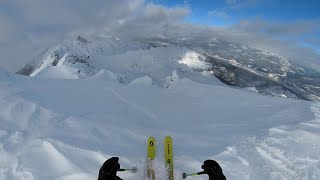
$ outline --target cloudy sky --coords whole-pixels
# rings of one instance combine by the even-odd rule
[[[71,32],[85,31],[89,29],[106,29],[113,30],[118,32],[130,28],[131,32],[141,33],[141,30],[152,33],[164,30],[174,32],[202,32],[205,28],[207,36],[223,35],[222,37],[256,47],[269,49],[288,57],[296,62],[320,68],[320,2],[316,0],[307,0],[303,1],[293,0],[195,0],[27,0],[0,0],[0,66],[11,71],[15,71],[29,61],[34,59],[49,47],[64,39]]]

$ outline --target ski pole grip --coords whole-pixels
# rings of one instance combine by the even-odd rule
[[[188,175],[189,174],[183,173],[182,175],[183,179],[186,179]]]

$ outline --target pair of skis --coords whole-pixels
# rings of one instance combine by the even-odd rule
[[[170,136],[166,136],[164,140],[164,154],[166,171],[168,179],[169,180],[174,180],[174,175],[173,160],[173,156],[172,139]],[[148,180],[155,180],[156,175],[154,169],[154,162],[156,155],[156,140],[154,137],[150,136],[148,140],[147,151],[147,172]],[[206,173],[203,172],[196,172],[198,173],[193,173],[189,174],[185,173],[182,174],[182,178],[185,179],[190,176],[196,176],[201,175]],[[133,173],[137,172],[137,169],[138,168],[134,167],[130,169],[121,169],[118,171],[129,171]]]
[[[166,136],[164,140],[164,151],[165,165],[168,178],[168,180],[174,180],[173,158],[172,142],[172,138],[170,136]],[[156,156],[156,140],[155,138],[151,136],[148,140],[147,158],[147,172],[148,180],[155,180],[154,163],[155,162],[153,162]]]

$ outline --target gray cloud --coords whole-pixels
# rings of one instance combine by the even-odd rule
[[[154,23],[162,22],[175,21],[180,20],[190,13],[188,8],[178,7],[170,9],[167,8],[163,6],[159,5],[152,4],[148,4],[145,8],[144,11],[143,18],[148,21],[150,21]]]
[[[186,8],[175,8],[171,9],[166,7],[152,4],[146,4],[145,0],[67,0],[69,1],[61,0],[34,0],[30,1],[10,0],[4,0],[0,2],[1,7],[0,12],[0,54],[2,54],[0,61],[1,65],[12,71],[16,70],[29,60],[30,53],[54,43],[64,38],[65,34],[77,30],[94,28],[97,29],[105,27],[110,27],[117,26],[122,22],[131,22],[135,19],[139,19],[139,23],[146,21],[157,23],[162,22],[173,22],[180,19],[190,11]],[[21,47],[28,47],[21,51]],[[20,55],[16,55],[18,50]]]
[[[195,25],[179,23],[171,23],[164,25],[151,25],[147,28],[143,28],[146,24],[130,23],[118,28],[118,35],[125,35],[130,38],[130,34],[135,34],[135,37],[141,37],[148,36],[160,33],[166,35],[170,39],[190,37],[198,42],[201,41],[206,41],[209,39],[216,38],[232,42],[235,42],[248,45],[250,47],[262,49],[274,52],[289,59],[294,62],[299,64],[311,67],[320,71],[320,62],[319,64],[320,55],[312,48],[306,46],[302,46],[301,42],[299,41],[282,38],[276,38],[279,37],[278,33],[274,34],[269,31],[264,32],[259,30],[255,31],[253,29],[249,30],[238,24],[230,27],[218,27]],[[293,32],[287,34],[297,34],[293,37],[302,37],[306,34],[302,32],[307,32],[314,31],[312,27],[309,31],[299,31],[292,29]],[[299,27],[299,23],[292,23],[290,27]],[[313,42],[317,44],[317,41]],[[268,24],[267,20],[265,23]]]
[[[246,21],[242,21],[238,24],[230,28],[231,34],[239,34],[236,38],[253,46],[273,51],[282,55],[297,63],[306,65],[311,66],[320,70],[320,62],[319,64],[320,56],[318,52],[317,54],[317,49],[320,48],[320,40],[319,36],[320,24],[319,18],[314,20],[310,20],[291,22],[292,23],[284,22],[270,22],[262,20]]]
[[[11,0],[4,2],[6,6],[11,8],[14,12],[12,12],[16,18],[16,22],[22,23],[22,28],[30,29],[37,28],[43,28],[55,26],[60,26],[61,29],[72,29],[87,26],[105,25],[114,22],[115,20],[123,18],[130,15],[140,7],[143,6],[144,0],[93,0],[89,1],[85,0],[57,0],[53,1],[49,0],[37,0],[27,1]]]
[[[70,1],[60,0],[53,1],[47,0],[34,0],[30,1],[10,0],[5,0],[0,3],[1,7],[6,7],[7,11],[0,10],[0,52],[1,56],[0,61],[1,65],[12,71],[16,70],[35,57],[38,53],[63,39],[68,34],[82,33],[99,29],[103,29],[111,34],[122,36],[127,38],[149,36],[157,34],[164,34],[170,37],[175,37],[190,36],[205,40],[214,37],[221,38],[230,41],[234,41],[246,44],[250,46],[274,51],[295,61],[303,64],[314,65],[314,67],[319,67],[319,56],[312,48],[299,46],[299,44],[291,40],[283,39],[283,37],[289,37],[289,39],[306,38],[304,36],[319,30],[319,20],[307,21],[301,21],[293,23],[283,23],[271,22],[260,20],[242,21],[238,24],[231,27],[218,27],[194,25],[182,23],[183,18],[187,16],[191,11],[186,4],[182,7],[170,8],[164,6],[151,3],[147,3],[143,0],[68,0]],[[240,8],[249,7],[262,0],[245,0],[229,5],[233,8]],[[319,38],[309,38],[304,41],[313,45],[317,45]]]
[[[0,44],[7,43],[11,38],[15,32],[15,27],[13,23],[11,23],[9,18],[5,16],[3,16],[0,14]]]
[[[288,23],[277,23],[260,20],[258,21],[242,21],[238,24],[223,30],[224,31],[223,38],[224,38],[243,43],[250,45],[250,46],[275,52],[283,56],[296,63],[307,66],[312,67],[320,71],[320,54],[316,52],[315,47],[320,47],[319,40],[316,35],[320,33],[319,30],[319,20],[300,21]],[[304,43],[310,43],[313,47],[304,46]],[[304,36],[314,36],[308,41]]]
[[[318,36],[312,35],[312,38],[304,39],[305,36],[315,32],[319,32],[317,20],[307,21],[301,21],[289,23],[277,23],[260,20],[254,20],[252,21],[242,21],[233,26],[227,27],[219,27],[194,25],[179,23],[170,23],[163,25],[148,25],[148,28],[143,28],[147,24],[140,24],[134,21],[125,25],[125,27],[119,27],[118,31],[121,35],[126,34],[130,35],[132,32],[137,37],[141,36],[158,34],[159,33],[167,35],[169,38],[190,37],[194,37],[194,39],[203,40],[211,39],[213,37],[220,38],[224,40],[245,44],[254,48],[264,49],[275,52],[299,64],[307,65],[320,70],[320,62],[319,64],[320,55],[312,47],[303,46],[303,41],[319,47],[320,45]],[[130,31],[126,33],[125,29],[130,29]]]
[[[237,25],[234,27],[248,32],[263,33],[273,35],[294,35],[292,36],[300,35],[317,32],[320,28],[320,19],[312,20],[298,21],[289,23],[287,22],[269,22],[259,19],[258,20],[248,21],[242,21]]]

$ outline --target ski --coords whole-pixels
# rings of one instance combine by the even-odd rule
[[[156,141],[154,137],[150,136],[148,140],[147,151],[147,172],[148,180],[155,180],[155,174],[153,166],[153,162],[156,156]]]
[[[174,178],[173,160],[173,155],[172,144],[172,140],[170,136],[166,136],[164,142],[164,148],[165,164],[166,170],[167,172],[168,180],[173,180]]]

